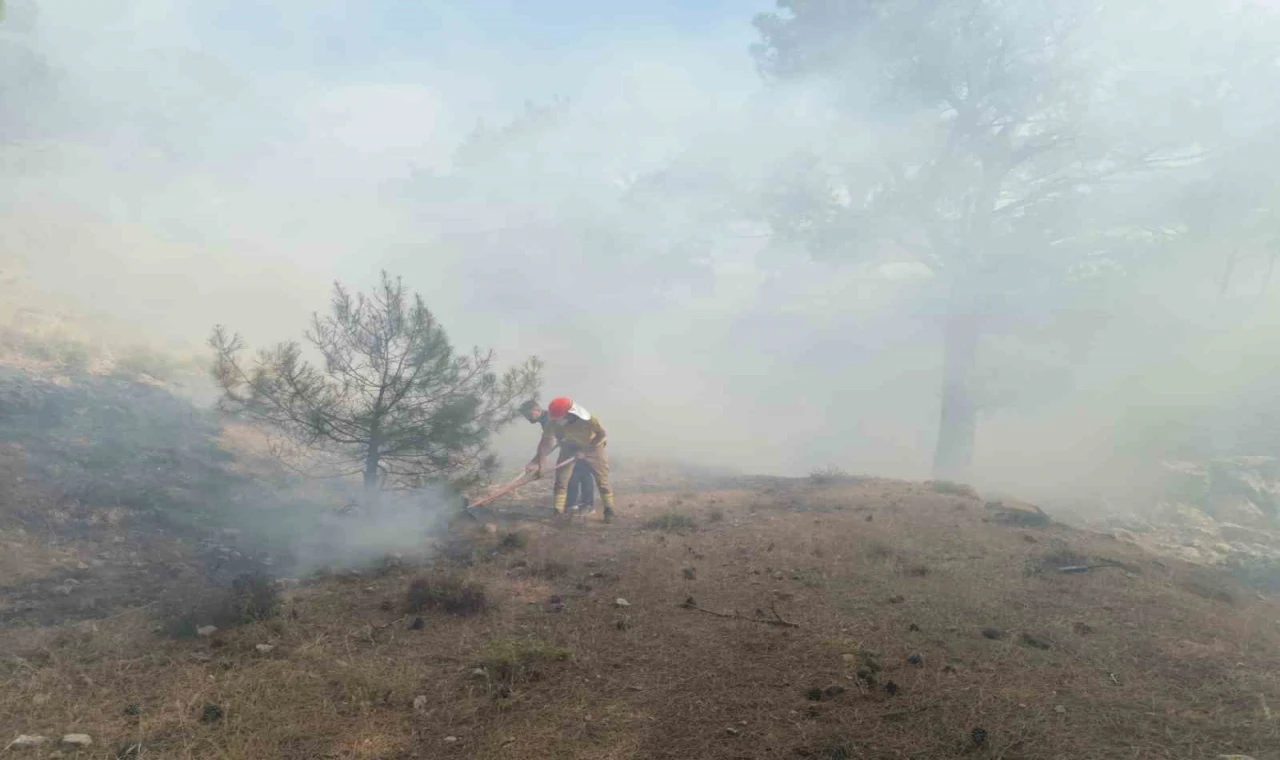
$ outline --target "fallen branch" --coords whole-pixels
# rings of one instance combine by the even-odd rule
[[[884,720],[890,720],[904,717],[939,707],[940,703],[933,703],[904,710],[886,713],[880,717]]]
[[[721,613],[698,606],[691,597],[683,602],[680,607],[705,613],[717,617],[727,619],[734,619],[782,627],[799,628],[798,624],[786,620],[776,611],[776,607],[771,604],[770,610],[773,614],[773,619],[761,617],[746,617],[735,611],[731,613]]]

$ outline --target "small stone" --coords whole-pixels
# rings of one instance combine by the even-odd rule
[[[9,744],[9,748],[14,749],[35,749],[45,744],[48,740],[46,737],[37,735],[19,735],[14,741]]]
[[[447,743],[455,743],[459,741],[459,738],[455,736],[446,736],[443,740]]]
[[[726,733],[730,736],[736,736],[740,734],[740,732],[738,729],[731,727],[726,728]]]
[[[624,598],[617,598],[615,601],[615,606],[617,607],[624,608],[632,605]]]
[[[93,742],[90,736],[86,734],[67,734],[62,737],[61,744],[70,747],[86,747],[91,746]]]
[[[1065,714],[1067,711],[1064,705],[1058,705],[1054,707],[1054,711],[1059,714]]]
[[[255,647],[256,651],[262,654],[266,654],[271,652],[274,649],[274,645],[266,644],[257,644]]]
[[[415,617],[413,621],[409,624],[409,630],[415,630],[413,631],[422,630],[425,628],[425,620],[421,617]]]
[[[986,628],[982,630],[982,635],[986,638],[992,640],[997,640],[1003,638],[1004,634],[1000,629],[994,628]]]
[[[855,663],[859,660],[856,655],[850,653],[846,653],[841,655],[841,660],[847,664],[851,664]]]
[[[197,629],[198,636],[205,637],[211,636],[217,632],[218,628],[212,625],[207,625],[205,626],[199,626]]]
[[[34,696],[32,700],[35,705],[42,705],[48,702],[50,698],[49,694],[43,693]]]
[[[414,711],[421,712],[426,709],[428,702],[428,698],[424,695],[420,695],[415,697],[412,704]]]
[[[839,684],[834,684],[824,689],[823,694],[828,699],[836,698],[845,693],[846,690],[844,686]]]
[[[471,677],[477,679],[486,679],[488,675],[487,671],[483,668],[474,668],[471,673]]]

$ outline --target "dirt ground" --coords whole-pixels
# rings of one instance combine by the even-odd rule
[[[605,526],[596,515],[557,523],[531,507],[499,506],[497,528],[445,541],[425,560],[402,558],[371,570],[284,582],[280,616],[193,639],[170,639],[158,631],[155,590],[186,572],[182,546],[146,546],[130,535],[36,550],[39,536],[5,532],[6,553],[45,557],[42,572],[0,581],[0,749],[20,734],[49,736],[43,748],[8,751],[15,756],[105,758],[681,758],[1214,758],[1228,753],[1280,759],[1280,603],[1214,572],[1150,555],[1134,545],[1058,525],[1020,524],[965,492],[941,493],[927,485],[875,480],[824,485],[776,482],[710,491],[623,492],[618,522]],[[488,604],[472,616],[405,607],[411,582],[444,577],[482,585]],[[60,748],[56,739],[74,732],[93,737],[88,749]]]

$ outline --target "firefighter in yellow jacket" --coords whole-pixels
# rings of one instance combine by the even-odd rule
[[[609,470],[606,449],[607,435],[599,420],[569,398],[561,397],[551,401],[548,406],[548,423],[544,428],[535,456],[525,469],[541,474],[543,461],[559,441],[560,451],[557,464],[575,458],[585,463],[594,474],[604,507],[604,519],[608,522],[614,518],[614,501],[609,479]],[[556,512],[564,514],[571,466],[555,470],[554,499]]]

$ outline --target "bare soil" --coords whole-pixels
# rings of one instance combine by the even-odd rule
[[[942,493],[929,485],[871,480],[814,486],[803,482],[763,481],[712,490],[661,491],[654,483],[621,498],[620,520],[606,527],[597,516],[551,521],[540,504],[498,506],[495,533],[477,527],[438,542],[426,561],[402,559],[373,569],[284,582],[281,616],[187,641],[162,636],[156,600],[181,584],[209,574],[211,558],[187,542],[150,543],[126,531],[75,538],[50,549],[36,533],[5,530],[6,550],[47,558],[25,575],[0,581],[0,747],[20,734],[89,733],[95,744],[77,752],[49,746],[23,756],[182,758],[1007,758],[1209,758],[1236,753],[1264,760],[1280,753],[1280,604],[1212,571],[1149,555],[1131,544],[1057,525],[1020,527],[966,492]],[[412,581],[441,571],[484,588],[486,605],[477,615],[405,610]],[[1061,573],[1066,563],[1089,565],[1085,572]],[[694,521],[656,520],[676,513]]]

